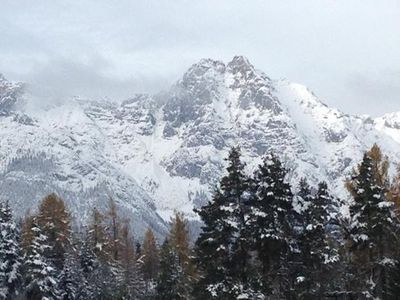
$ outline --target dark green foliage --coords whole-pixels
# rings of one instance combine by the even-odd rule
[[[66,300],[79,300],[90,299],[90,289],[82,267],[79,262],[77,255],[71,251],[65,255],[64,267],[62,271],[58,277],[58,286],[61,295],[61,299]]]
[[[32,228],[33,238],[32,242],[27,250],[25,263],[26,269],[25,277],[26,283],[25,291],[28,299],[33,300],[38,300],[47,299],[51,300],[60,298],[60,291],[58,290],[57,271],[50,261],[45,255],[50,250],[50,246],[47,243],[47,237],[41,231],[40,227],[36,225],[36,220],[33,220]]]
[[[330,195],[328,187],[324,181],[314,188],[309,186],[305,178],[301,180],[298,192],[293,195],[287,179],[288,173],[279,159],[273,154],[267,155],[251,177],[246,176],[238,148],[231,149],[226,172],[209,202],[197,211],[203,223],[202,230],[192,249],[187,220],[178,212],[173,220],[170,232],[159,251],[156,238],[149,228],[141,246],[131,233],[129,220],[121,219],[115,202],[107,215],[95,209],[84,235],[72,235],[69,215],[61,199],[54,195],[45,198],[37,214],[26,218],[21,235],[13,220],[7,203],[0,208],[0,299],[37,300],[95,300],[174,300],[209,299],[272,300],[367,299],[396,300],[400,294],[400,224],[395,203],[400,203],[400,194],[389,188],[388,163],[376,145],[364,157],[358,168],[346,184],[352,198],[349,208],[349,216],[339,214],[339,201]]]
[[[244,172],[244,165],[240,160],[240,152],[238,148],[233,148],[230,153],[228,159],[227,175],[221,179],[220,186],[214,193],[213,199],[208,204],[201,208],[198,212],[204,224],[202,228],[202,232],[196,242],[195,250],[197,259],[197,264],[200,274],[195,291],[197,299],[205,299],[211,297],[216,297],[219,299],[231,299],[249,288],[249,245],[247,237],[245,236],[248,195],[248,179]]]
[[[347,237],[350,257],[350,272],[354,275],[351,289],[356,294],[371,298],[378,297],[382,299],[395,299],[391,291],[394,285],[393,270],[398,264],[399,244],[398,240],[399,232],[399,222],[394,209],[394,203],[388,200],[386,196],[388,191],[386,182],[381,179],[387,176],[379,171],[383,169],[377,167],[382,161],[373,156],[374,152],[367,152],[364,156],[358,170],[354,175],[348,185],[350,191],[354,200],[350,207],[350,214],[351,218],[349,228],[349,233]]]
[[[163,244],[161,248],[160,257],[160,267],[159,276],[157,280],[156,295],[156,300],[163,300],[167,299],[174,300],[180,300],[187,299],[183,296],[186,295],[186,286],[181,284],[186,280],[183,277],[184,274],[182,268],[179,263],[179,259],[177,254],[172,247],[167,238]]]
[[[15,299],[21,291],[23,270],[22,271],[23,257],[22,252],[20,248],[19,235],[16,225],[12,218],[11,210],[8,201],[4,203],[0,203],[0,299]]]
[[[332,208],[333,198],[329,195],[328,188],[325,182],[320,183],[318,187],[317,193],[313,196],[304,181],[301,185],[300,193],[307,203],[305,210],[303,212],[303,227],[298,239],[302,265],[301,273],[302,279],[300,286],[301,296],[302,299],[322,299],[330,290],[332,283],[335,279],[332,275],[335,267],[339,260],[339,255],[335,246],[332,241],[330,230],[334,230],[328,226],[334,224],[333,220],[335,213]]]

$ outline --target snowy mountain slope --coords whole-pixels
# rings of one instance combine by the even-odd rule
[[[31,114],[29,123],[21,123],[17,117],[21,112],[10,111],[9,116],[2,116],[0,131],[0,163],[2,170],[0,181],[1,198],[10,200],[15,211],[20,215],[25,214],[28,209],[37,207],[37,202],[47,194],[55,191],[65,198],[74,215],[79,223],[84,223],[93,207],[105,208],[110,197],[116,200],[124,213],[131,217],[133,228],[140,234],[149,224],[160,234],[164,233],[166,229],[165,223],[157,214],[153,199],[137,184],[133,178],[123,172],[118,165],[113,165],[105,155],[108,141],[98,129],[97,125],[90,120],[78,103],[73,102],[62,106]]]
[[[161,219],[167,220],[174,210],[181,210],[193,217],[192,207],[204,203],[223,171],[225,158],[231,146],[240,145],[250,172],[259,162],[260,157],[269,151],[275,151],[291,170],[290,179],[295,185],[303,175],[315,184],[320,180],[326,180],[333,189],[343,196],[343,180],[362,156],[363,152],[376,141],[393,160],[400,161],[398,150],[400,139],[400,113],[389,114],[376,119],[365,116],[351,116],[325,105],[304,86],[283,80],[275,81],[253,67],[246,58],[238,56],[228,63],[207,59],[194,64],[168,92],[156,95],[136,95],[120,104],[103,101],[73,100],[61,106],[48,109],[32,111],[12,108],[19,94],[8,100],[12,89],[19,85],[8,84],[3,77],[0,87],[0,111],[4,102],[4,112],[0,117],[0,163],[2,172],[0,187],[7,197],[18,197],[17,206],[20,212],[30,207],[45,193],[54,189],[63,193],[80,218],[85,216],[95,201],[104,206],[106,194],[112,194],[128,214],[135,212],[135,221],[141,229],[147,225],[158,226],[159,233],[166,229]],[[44,187],[42,194],[39,189],[28,191],[35,185]],[[32,166],[27,171],[24,162]],[[30,182],[22,188],[21,182]]]

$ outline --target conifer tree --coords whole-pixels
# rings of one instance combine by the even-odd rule
[[[91,291],[84,273],[79,261],[77,254],[71,250],[65,254],[65,260],[63,269],[58,277],[58,288],[60,291],[60,295],[61,299],[66,300],[83,300],[90,299],[91,296],[90,291]]]
[[[189,236],[187,220],[184,217],[182,213],[176,212],[174,217],[172,219],[170,232],[168,237],[169,243],[177,257],[177,262],[179,270],[182,274],[179,281],[176,285],[179,285],[180,294],[183,298],[187,299],[191,293],[191,289],[195,278],[195,271],[194,266],[192,260],[192,256],[191,251],[189,244]]]
[[[388,200],[388,192],[387,159],[382,154],[378,146],[374,145],[370,152],[365,153],[362,161],[352,178],[346,185],[354,199],[350,207],[350,215],[351,219],[349,231],[347,238],[349,248],[350,264],[354,279],[350,288],[355,293],[366,298],[392,299],[392,288],[395,284],[390,275],[398,262],[398,250],[399,246],[397,239],[399,232],[399,222],[395,213],[394,203]]]
[[[105,218],[103,214],[96,208],[94,208],[92,214],[90,222],[89,220],[88,231],[86,237],[86,241],[88,246],[98,259],[102,262],[108,261],[110,259],[110,255],[108,251],[109,246],[110,242],[106,231]]]
[[[329,194],[326,182],[321,182],[318,186],[318,190],[316,194],[309,203],[306,211],[304,226],[300,240],[300,247],[304,269],[303,268],[307,288],[305,290],[303,296],[307,299],[319,299],[324,298],[328,290],[328,286],[331,285],[333,278],[329,277],[333,269],[334,264],[338,262],[339,258],[336,247],[330,242],[329,227],[331,223],[331,219],[334,214],[332,207],[333,199]]]
[[[195,294],[197,299],[205,299],[213,297],[220,299],[232,299],[236,297],[248,288],[248,247],[246,239],[244,235],[245,229],[246,208],[248,181],[244,171],[244,165],[240,160],[240,152],[238,148],[233,148],[230,152],[228,159],[227,174],[221,180],[219,189],[217,188],[211,201],[206,205],[197,211],[203,222],[202,232],[196,242],[195,253],[196,251],[196,264],[200,273],[199,279],[196,285]]]
[[[66,208],[63,200],[54,193],[45,197],[40,204],[38,213],[36,219],[37,224],[40,228],[42,232],[47,238],[47,242],[51,250],[46,253],[47,256],[58,270],[63,270],[64,256],[67,251],[70,244],[71,227],[70,226],[70,216]]]
[[[115,262],[119,261],[120,255],[119,251],[120,249],[120,239],[121,225],[121,221],[118,215],[117,207],[115,202],[110,196],[109,201],[109,206],[106,219],[107,221],[108,236],[109,236],[108,250],[111,256],[111,259]]]
[[[397,172],[392,182],[391,181],[390,189],[387,194],[388,199],[392,201],[395,205],[395,209],[397,214],[399,215],[400,213],[400,165],[398,165],[397,168]]]
[[[31,212],[28,212],[25,216],[22,222],[21,229],[21,245],[24,252],[25,253],[26,253],[32,242],[33,238],[33,231],[32,231],[34,216],[29,213]]]
[[[130,226],[127,220],[121,228],[121,241],[120,258],[119,265],[122,271],[120,275],[119,281],[120,291],[122,296],[128,299],[136,299],[139,297],[144,296],[145,290],[144,282],[139,271],[139,268],[135,252],[135,246],[133,238],[129,230]]]
[[[88,240],[88,236],[87,235],[81,237],[80,242],[78,246],[78,257],[81,268],[86,278],[87,278],[90,273],[98,266],[99,262]]]
[[[12,217],[12,213],[7,200],[5,203],[0,205],[0,299],[14,299],[21,293],[22,281],[22,276],[23,258],[18,235],[19,234],[14,221]]]
[[[87,236],[81,238],[81,240],[78,246],[78,250],[77,257],[82,274],[83,274],[87,289],[87,299],[95,299],[95,295],[101,294],[100,292],[96,292],[97,287],[94,282],[95,280],[94,276],[95,272],[99,267],[101,263],[96,256],[87,239]]]
[[[274,154],[269,154],[264,158],[263,162],[255,173],[251,183],[251,197],[249,202],[250,210],[247,229],[254,242],[253,249],[256,250],[261,266],[261,274],[262,280],[261,285],[265,293],[273,297],[290,299],[290,294],[293,288],[293,284],[290,279],[292,267],[290,263],[293,229],[290,221],[293,216],[293,209],[292,204],[293,198],[290,186],[285,179],[287,172],[282,165],[279,159]]]
[[[159,256],[157,244],[152,229],[148,228],[145,234],[145,237],[143,243],[143,248],[142,255],[139,256],[139,260],[141,261],[141,268],[142,272],[145,282],[147,291],[153,284],[153,283],[157,278],[159,270]],[[139,253],[136,254],[139,255]]]
[[[27,250],[25,263],[26,269],[25,277],[26,289],[25,287],[27,298],[31,300],[41,300],[45,299],[52,300],[58,299],[60,295],[58,288],[57,273],[51,262],[46,256],[51,247],[47,243],[47,237],[42,233],[41,229],[37,224],[36,219],[33,219],[31,228],[32,236],[32,241]]]
[[[156,293],[155,300],[163,300],[167,299],[172,300],[181,300],[188,299],[186,292],[186,290],[182,290],[182,286],[181,283],[184,279],[184,274],[179,262],[178,254],[177,254],[167,238],[164,242],[161,248],[160,257],[160,270],[159,275],[157,280]]]
[[[112,246],[110,234],[110,228],[106,225],[110,225],[109,221],[98,209],[94,208],[89,224],[85,242],[87,245],[87,251],[94,254],[94,259],[85,262],[89,268],[93,268],[87,276],[89,285],[95,299],[107,299],[112,297],[118,289],[118,277],[120,274],[118,267],[111,254]]]
[[[300,228],[296,234],[298,249],[299,250],[295,257],[297,265],[295,284],[295,289],[297,294],[300,299],[307,299],[309,292],[312,288],[313,282],[310,275],[308,255],[311,253],[308,233],[306,229],[311,220],[310,219],[310,207],[314,200],[314,196],[311,191],[311,188],[306,178],[301,178],[298,191],[295,198],[294,198],[297,202],[299,213],[298,221]]]

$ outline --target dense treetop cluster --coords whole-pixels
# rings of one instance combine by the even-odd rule
[[[0,211],[0,299],[153,299],[157,300],[212,299],[397,299],[400,294],[400,223],[398,210],[400,202],[400,175],[392,179],[388,177],[389,161],[375,144],[366,154],[345,185],[351,196],[347,211],[343,210],[344,202],[331,195],[325,181],[312,188],[304,177],[295,188],[287,182],[287,171],[281,161],[272,153],[264,157],[263,162],[252,175],[246,174],[239,148],[232,148],[228,157],[226,174],[215,189],[211,200],[197,211],[202,221],[202,231],[195,241],[190,241],[189,224],[182,214],[177,213],[171,221],[170,231],[163,242],[157,241],[149,227],[142,242],[135,240],[131,232],[130,220],[120,217],[115,200],[110,199],[108,209],[104,211],[93,209],[89,224],[82,230],[74,230],[73,221],[62,199],[53,193],[44,198],[35,214],[29,214],[20,222],[13,219],[8,202],[2,203]]]

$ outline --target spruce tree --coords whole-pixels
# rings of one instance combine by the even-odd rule
[[[51,248],[47,243],[47,237],[42,233],[41,229],[37,224],[36,219],[33,219],[31,231],[32,233],[32,241],[27,250],[25,264],[26,270],[25,274],[26,294],[28,299],[33,300],[40,300],[44,299],[53,300],[58,299],[60,293],[58,289],[57,272],[50,260],[46,257],[46,253],[48,253]]]
[[[181,284],[184,280],[184,274],[182,268],[179,263],[179,258],[177,254],[167,238],[164,242],[161,248],[160,257],[160,270],[157,281],[156,290],[156,300],[163,300],[167,299],[172,300],[180,300],[187,299],[186,289],[182,289],[182,284]]]
[[[360,297],[370,298],[391,299],[395,296],[391,291],[395,283],[391,275],[394,267],[398,264],[398,252],[399,244],[397,240],[399,232],[399,222],[395,212],[394,203],[388,200],[387,159],[382,156],[379,148],[375,144],[371,151],[365,153],[361,163],[347,186],[353,198],[350,208],[350,224],[347,238],[349,249],[351,271],[353,275],[353,281],[349,289]]]
[[[197,299],[205,299],[213,297],[220,299],[232,299],[241,294],[244,290],[248,289],[248,264],[249,256],[247,240],[245,235],[246,208],[248,181],[247,177],[244,172],[244,165],[240,159],[240,152],[238,148],[232,148],[229,154],[228,161],[227,174],[221,179],[220,186],[214,193],[212,200],[206,205],[197,211],[203,222],[202,232],[196,242],[195,250],[196,258],[196,264],[200,272],[199,279],[196,285],[195,294]]]
[[[106,222],[107,226],[106,227],[108,235],[108,252],[112,261],[117,262],[120,258],[120,247],[121,249],[120,240],[120,236],[122,228],[121,221],[120,216],[119,218],[116,202],[110,196],[109,201],[109,205],[108,210],[106,216]]]
[[[250,209],[247,230],[251,236],[253,241],[253,249],[256,251],[261,267],[260,271],[262,280],[261,286],[265,293],[277,298],[285,298],[290,299],[290,294],[293,288],[293,284],[291,281],[291,249],[293,229],[291,222],[294,213],[292,205],[293,198],[290,186],[285,179],[287,172],[278,158],[274,154],[269,154],[264,158],[263,162],[255,173],[251,183],[251,195],[249,203]]]
[[[150,292],[150,290],[154,285],[155,281],[157,278],[159,270],[159,253],[157,244],[152,229],[148,228],[145,234],[143,245],[143,250],[140,250],[140,247],[136,249],[139,261],[141,262],[141,269],[144,279],[146,287],[147,292]]]
[[[110,225],[109,221],[98,209],[94,208],[88,227],[85,242],[87,248],[85,251],[91,255],[94,254],[94,257],[88,261],[83,262],[88,268],[92,268],[91,273],[86,273],[91,291],[94,296],[94,299],[111,299],[118,289],[118,277],[121,273],[116,262],[111,254],[113,243],[111,242],[110,231],[110,227],[107,227],[106,222]],[[81,258],[81,263],[85,259]]]
[[[1,202],[0,211],[0,299],[15,299],[22,291],[22,278],[23,256],[20,247],[19,234],[14,221],[12,217],[12,213],[8,201],[3,204]]]
[[[109,249],[110,241],[106,231],[107,229],[105,223],[105,218],[103,214],[96,208],[94,208],[89,222],[88,229],[86,236],[86,243],[89,248],[95,255],[98,260],[102,262],[110,261],[110,256]]]
[[[328,276],[333,270],[333,266],[338,262],[339,258],[335,245],[331,242],[329,225],[332,224],[332,219],[334,212],[332,207],[333,199],[329,194],[327,184],[323,182],[318,185],[318,190],[316,194],[309,203],[306,211],[304,226],[299,243],[304,267],[303,272],[306,288],[302,296],[306,299],[320,299],[324,297],[329,290],[328,288],[332,283],[332,278]]]
[[[119,280],[120,292],[121,297],[129,299],[136,299],[142,297],[146,294],[145,285],[140,271],[135,252],[135,246],[134,242],[133,237],[130,232],[130,225],[127,220],[122,227],[121,232],[121,244],[119,265],[121,269],[120,277],[117,279]]]
[[[65,260],[63,269],[58,277],[58,288],[60,291],[60,295],[61,299],[66,300],[83,300],[90,299],[91,295],[92,297],[90,289],[82,268],[80,264],[78,255],[71,250],[65,254]]]
[[[78,250],[78,257],[82,271],[84,272],[86,279],[90,273],[98,266],[99,262],[95,254],[95,253],[90,245],[87,235],[82,237],[81,238]]]
[[[307,299],[314,283],[311,275],[309,263],[309,254],[311,250],[308,231],[306,229],[311,220],[310,215],[310,210],[311,206],[314,201],[314,196],[308,183],[306,178],[301,178],[298,191],[295,198],[299,213],[298,221],[299,229],[296,236],[297,239],[298,251],[297,255],[295,254],[297,265],[295,284],[295,290],[299,299]]]
[[[96,299],[94,296],[101,293],[96,292],[97,287],[95,284],[94,276],[95,272],[100,265],[100,262],[96,256],[87,239],[87,236],[82,237],[78,246],[78,252],[77,257],[79,264],[81,270],[85,280],[87,288],[87,299]]]

